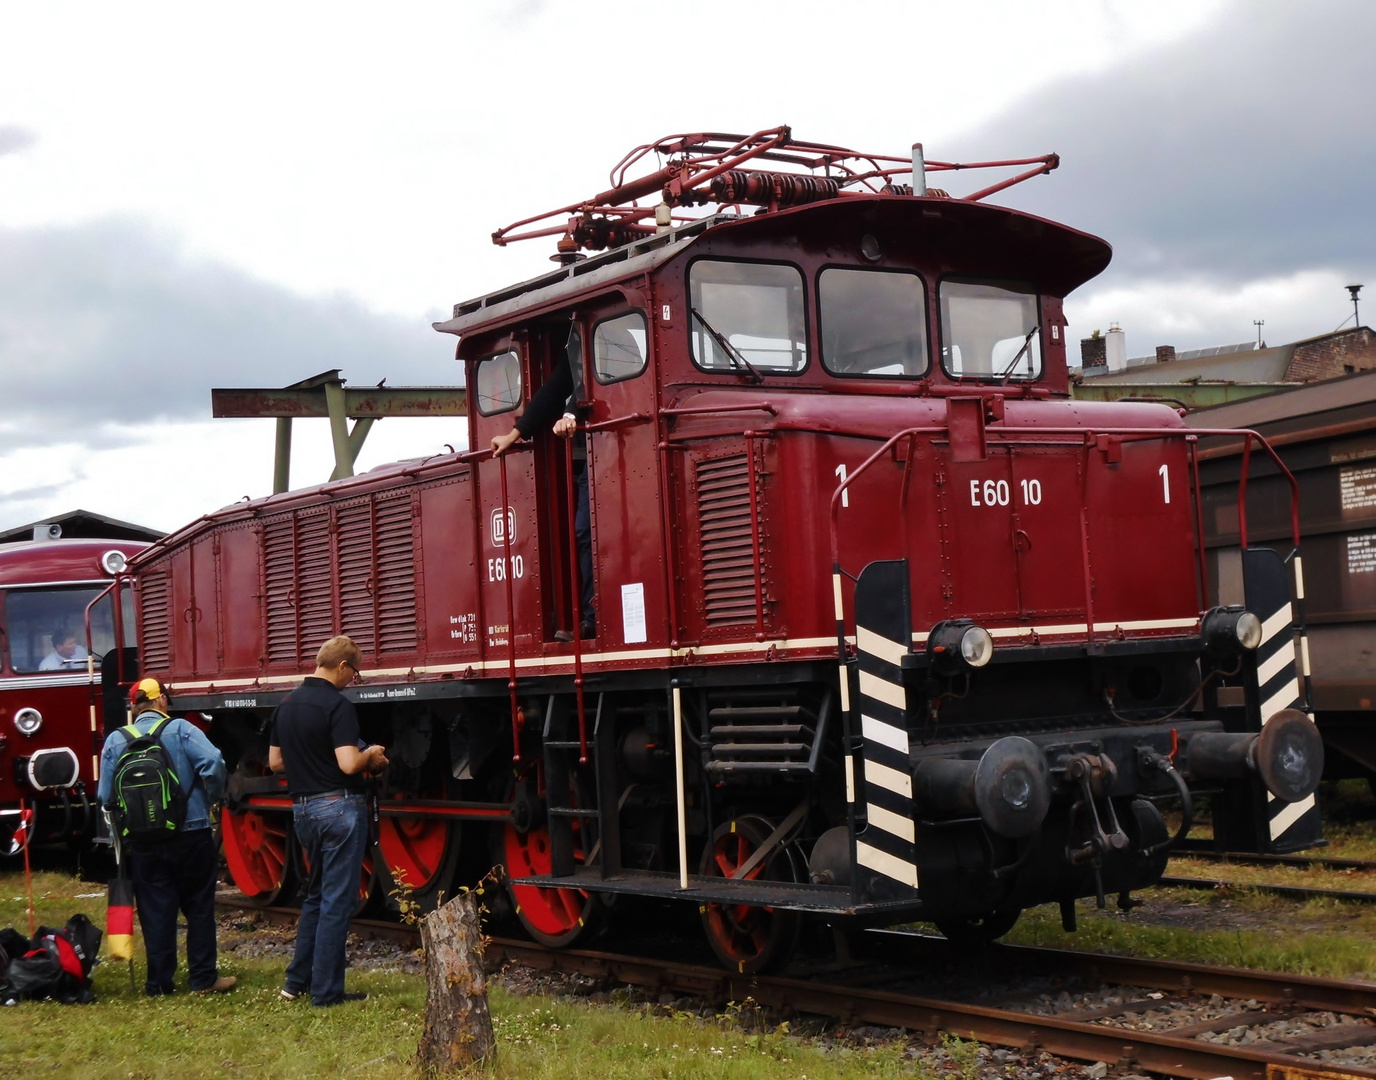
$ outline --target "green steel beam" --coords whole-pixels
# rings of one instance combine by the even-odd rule
[[[1095,401],[1144,400],[1160,401],[1193,409],[1237,402],[1292,388],[1296,384],[1280,383],[1172,383],[1144,384],[1104,383],[1093,380],[1071,384],[1071,397],[1077,400]]]

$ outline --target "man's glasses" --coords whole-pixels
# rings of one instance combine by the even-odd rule
[[[358,677],[361,673],[357,667],[349,661],[345,660],[341,660],[341,665],[349,667],[353,673],[353,677]]]

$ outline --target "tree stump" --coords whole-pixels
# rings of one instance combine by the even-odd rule
[[[419,1049],[419,1063],[423,1071],[431,1074],[451,1072],[495,1056],[496,1044],[488,1004],[485,974],[482,965],[482,937],[477,894],[463,892],[422,919],[421,930],[427,985],[426,1025]]]

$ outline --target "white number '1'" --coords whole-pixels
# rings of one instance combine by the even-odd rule
[[[1163,497],[1166,504],[1170,504],[1170,488],[1168,466],[1164,463],[1158,471],[1163,483]]]

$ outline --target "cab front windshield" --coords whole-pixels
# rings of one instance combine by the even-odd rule
[[[949,375],[999,381],[1036,379],[1042,372],[1042,355],[1036,291],[1031,286],[1019,282],[946,279],[939,286],[942,366]]]
[[[11,590],[4,597],[5,634],[10,669],[17,674],[48,672],[85,672],[87,663],[87,639],[84,616],[87,606],[102,590],[102,586]],[[107,595],[91,612],[92,644],[97,661],[115,646],[112,600]],[[126,638],[133,640],[134,612],[131,595],[126,588],[123,598],[123,620]]]

